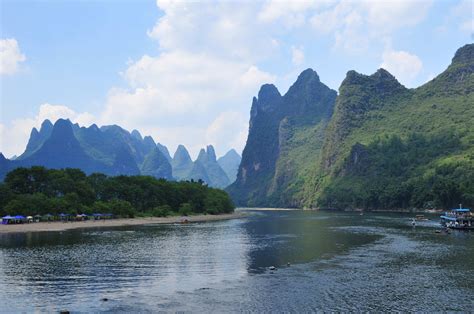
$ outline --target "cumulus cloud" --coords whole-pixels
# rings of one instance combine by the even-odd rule
[[[10,157],[14,155],[20,155],[25,150],[31,130],[34,127],[39,128],[44,120],[47,119],[54,123],[58,118],[70,119],[72,122],[87,126],[96,121],[92,114],[86,112],[78,113],[66,106],[62,105],[54,105],[46,103],[39,106],[39,110],[36,116],[13,120],[7,126],[6,124],[0,125],[0,151],[6,156]]]
[[[418,1],[402,0],[397,1],[393,0],[385,1],[367,1],[360,1],[361,9],[366,11],[367,15],[367,22],[371,28],[372,32],[381,33],[388,33],[397,29],[408,26],[413,26],[421,22],[425,18],[428,11],[432,4],[432,0],[422,0]]]
[[[258,15],[259,20],[266,23],[277,22],[275,21],[281,22],[289,28],[303,26],[306,22],[308,15],[312,9],[323,7],[334,2],[333,0],[310,1],[300,0],[292,1],[270,0],[265,3]]]
[[[314,31],[319,34],[334,36],[334,47],[347,52],[363,52],[367,50],[370,42],[379,41],[392,34],[395,31],[404,27],[416,25],[424,19],[432,3],[430,0],[420,1],[410,1],[406,0],[396,1],[384,1],[363,0],[359,1],[339,1],[321,10],[316,10],[309,21]]]
[[[270,35],[271,30],[260,25],[257,17],[261,4],[257,2],[237,2],[229,1],[207,2],[165,1],[157,0],[158,8],[165,13],[148,33],[150,37],[157,40],[162,50],[167,51],[186,51],[192,53],[204,53],[225,58],[245,59],[253,62],[271,53],[272,39]]]
[[[112,88],[108,94],[104,111],[100,116],[101,123],[116,123],[128,128],[140,128],[149,131],[152,136],[164,139],[164,142],[172,147],[185,142],[190,138],[201,145],[207,145],[207,125],[217,119],[222,112],[235,111],[247,114],[252,97],[262,84],[275,82],[276,76],[260,68],[257,63],[274,53],[274,49],[279,49],[278,41],[257,20],[258,7],[262,4],[228,2],[208,3],[157,1],[158,7],[165,13],[147,34],[158,43],[160,49],[156,55],[145,55],[129,64],[123,75],[128,84],[127,88]],[[185,129],[191,132],[185,135],[176,129]],[[175,134],[182,134],[178,139]],[[164,138],[165,133],[170,137]]]
[[[10,75],[16,73],[18,70],[20,63],[26,60],[25,55],[21,53],[18,43],[13,37],[9,39],[0,39],[0,75]]]
[[[387,70],[391,73],[403,84],[410,87],[412,82],[418,75],[422,69],[423,64],[419,57],[413,54],[411,54],[405,51],[397,51],[388,49],[382,54],[383,63],[379,66]]]

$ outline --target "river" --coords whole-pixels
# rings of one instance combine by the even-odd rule
[[[437,215],[431,215],[429,221],[419,222],[415,228],[411,226],[411,214],[391,213],[367,213],[362,216],[357,213],[302,211],[251,211],[246,218],[205,223],[124,227],[104,229],[89,229],[19,234],[0,234],[0,292],[1,312],[53,312],[63,310],[74,312],[135,312],[178,311],[205,312],[278,311],[305,312],[312,311],[472,311],[474,307],[474,233],[454,231],[450,234],[434,232],[439,229]]]

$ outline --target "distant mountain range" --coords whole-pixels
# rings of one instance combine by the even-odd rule
[[[33,127],[26,149],[23,154],[11,160],[7,159],[0,152],[0,178],[3,179],[6,173],[17,167],[25,167],[40,165],[49,168],[79,168],[87,173],[100,172],[109,175],[146,175],[169,180],[202,180],[211,186],[222,188],[234,182],[241,157],[232,149],[217,161],[213,146],[209,146],[201,151],[196,161],[192,161],[186,148],[180,144],[172,159],[166,146],[155,142],[152,137],[148,136],[143,137],[136,129],[130,132],[116,125],[98,127],[95,123],[89,127],[82,127],[67,120],[60,119],[53,125],[48,119],[43,122],[39,131]]]
[[[458,49],[448,68],[438,76],[418,88],[408,89],[386,70],[380,69],[369,76],[352,71],[348,72],[337,93],[321,82],[316,72],[309,68],[302,73],[283,97],[274,85],[262,86],[251,107],[249,133],[236,180],[227,190],[238,205],[251,206],[387,209],[408,208],[447,208],[462,203],[467,206],[474,206],[474,43]]]

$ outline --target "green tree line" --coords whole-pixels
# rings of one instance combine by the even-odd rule
[[[0,212],[2,216],[7,214],[14,215],[41,215],[50,214],[55,215],[60,213],[75,214],[109,213],[119,217],[150,216],[165,216],[173,214],[187,215],[192,213],[207,214],[216,214],[233,212],[234,208],[232,201],[225,191],[209,187],[201,181],[183,181],[177,182],[145,176],[116,176],[112,177],[98,173],[94,173],[88,176],[79,169],[48,169],[38,166],[28,168],[18,168],[8,173],[0,187]]]
[[[378,138],[364,148],[364,152],[356,164],[348,160],[345,167],[345,176],[336,177],[330,185],[326,187],[319,199],[321,207],[340,208],[360,208],[367,209],[436,208],[447,209],[456,207],[461,203],[468,208],[474,206],[474,155],[459,152],[462,145],[457,134],[445,133],[431,138],[427,138],[418,134],[411,134],[405,141],[398,136],[390,136]]]

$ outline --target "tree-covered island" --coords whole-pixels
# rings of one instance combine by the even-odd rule
[[[177,182],[145,176],[108,176],[98,173],[94,173],[88,176],[82,171],[78,169],[48,169],[38,166],[28,168],[18,168],[8,173],[3,183],[0,183],[0,215],[43,215],[47,214],[56,215],[60,213],[71,214],[78,214],[107,213],[119,217],[152,216],[166,216],[176,214],[185,215],[194,214],[217,214],[233,212],[234,206],[229,196],[222,190],[209,187],[202,182],[186,181]]]

